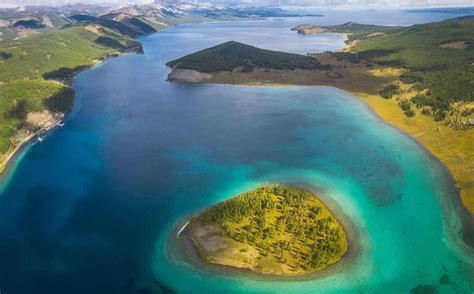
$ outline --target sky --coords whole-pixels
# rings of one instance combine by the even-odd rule
[[[474,6],[474,0],[232,0],[232,2],[237,2],[259,5],[263,4],[276,6],[281,5],[306,5],[322,7],[341,7],[362,8],[366,8],[367,6],[384,8],[391,7],[397,7],[401,8],[410,7],[465,6]],[[30,5],[52,5],[56,6],[77,3],[106,4],[140,4],[152,2],[154,0],[66,0],[0,0],[0,7],[12,7]],[[197,0],[199,2],[206,2],[225,3],[228,1],[222,0]],[[195,2],[196,0],[188,0],[188,2]]]

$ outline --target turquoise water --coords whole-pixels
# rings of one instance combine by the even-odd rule
[[[164,82],[169,70],[163,65],[173,58],[232,39],[267,48],[299,53],[324,51],[343,47],[344,36],[330,34],[305,38],[287,30],[304,20],[274,19],[265,21],[237,22],[190,25],[175,28],[142,38],[146,54],[123,56],[80,74],[73,80],[78,99],[64,126],[49,134],[43,143],[31,145],[3,180],[0,199],[0,292],[5,293],[134,293],[147,290],[156,293],[171,291],[195,293],[240,292],[372,292],[405,293],[413,289],[434,289],[443,293],[471,293],[474,287],[473,254],[461,240],[459,209],[454,188],[445,169],[410,138],[384,123],[361,102],[346,92],[328,87],[250,87],[211,85],[181,85]],[[181,259],[168,239],[174,227],[186,217],[205,207],[263,183],[279,181],[301,183],[324,190],[327,202],[349,221],[360,249],[344,267],[336,268],[331,275],[321,275],[308,280],[274,281],[226,271],[216,272]],[[422,22],[448,16],[437,14],[409,14],[389,12],[374,14],[368,12],[357,14],[363,20]],[[327,17],[304,21],[331,23],[353,20],[354,14],[334,13]]]
[[[270,114],[266,121],[259,119],[258,134],[263,136],[260,148],[264,154],[247,162],[235,159],[227,163],[213,162],[214,147],[179,152],[177,158],[187,163],[177,173],[188,176],[196,170],[213,178],[211,183],[204,182],[196,187],[183,187],[185,194],[206,199],[194,207],[201,208],[266,182],[300,182],[321,188],[337,203],[356,229],[362,252],[351,264],[335,274],[312,281],[272,282],[199,271],[184,260],[174,257],[173,248],[167,248],[166,243],[171,227],[163,231],[158,242],[154,259],[154,270],[162,283],[185,292],[200,288],[204,293],[214,291],[264,291],[305,292],[311,289],[327,292],[369,291],[407,292],[418,285],[434,285],[441,292],[468,293],[472,288],[472,258],[458,252],[446,230],[459,230],[456,210],[439,200],[453,197],[452,187],[440,166],[413,142],[389,126],[384,125],[359,102],[349,95],[329,88],[264,88],[259,91],[259,98],[251,95],[253,88],[242,87],[237,90],[247,98],[233,98],[239,112],[245,106],[245,123],[238,121],[237,126],[246,129],[260,117],[262,106]],[[175,222],[198,209],[183,209],[183,203],[178,201],[173,209],[182,212]],[[250,134],[238,138],[234,152],[246,152],[239,149]],[[297,126],[287,124],[284,117],[298,114]],[[441,285],[439,280],[448,277],[450,283]],[[445,207],[448,219],[442,218],[442,207]],[[273,131],[278,133],[276,140]]]

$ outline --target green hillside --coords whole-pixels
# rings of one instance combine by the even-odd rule
[[[71,106],[74,94],[73,90],[68,88],[61,84],[54,82],[50,82],[27,80],[22,80],[4,84],[0,84],[0,153],[4,153],[10,148],[10,138],[14,130],[22,126],[28,112],[37,112],[45,110],[67,112]]]
[[[413,102],[420,107],[426,108],[425,114],[431,113],[438,120],[443,120],[451,109],[453,102],[474,102],[474,17],[465,17],[446,21],[412,26],[375,38],[369,38],[357,43],[354,48],[359,57],[374,63],[404,68],[410,71],[400,77],[402,81],[415,84],[415,89],[420,91],[420,95]],[[422,89],[428,89],[427,93],[423,93]]]
[[[252,71],[256,68],[275,69],[285,69],[289,70],[296,69],[324,69],[325,67],[316,59],[312,57],[295,54],[274,51],[261,49],[248,45],[240,43],[234,41],[230,41],[189,55],[169,62],[166,66],[182,69],[192,69],[200,72],[211,73],[225,71],[232,71],[240,67],[244,72],[248,72]]]
[[[107,29],[103,29],[103,35],[101,36],[87,30],[82,26],[74,27],[20,39],[6,43],[0,45],[0,52],[11,54],[13,56],[0,63],[0,81],[4,82],[27,78],[30,79],[37,79],[42,78],[44,74],[62,68],[73,68],[83,65],[90,65],[95,60],[107,54],[117,51],[117,48],[111,48],[97,42],[100,37],[106,37],[114,40],[125,48],[131,44],[135,45],[134,40],[108,31]]]
[[[102,25],[95,18],[93,22],[71,25],[64,19],[51,17],[50,19],[57,24],[66,23],[66,28],[58,30],[51,30],[32,36],[15,39],[5,39],[0,42],[0,156],[12,148],[11,139],[15,132],[24,126],[27,114],[31,112],[40,112],[47,110],[54,112],[66,112],[72,107],[74,91],[62,83],[44,80],[55,80],[67,83],[77,71],[91,66],[104,57],[122,52],[142,52],[142,47],[135,37],[146,33],[155,32],[154,28],[143,21],[133,18],[127,19],[125,23],[112,20],[103,20],[106,25]]]

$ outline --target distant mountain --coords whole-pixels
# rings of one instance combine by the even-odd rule
[[[114,30],[116,30],[123,34],[133,38],[135,38],[141,35],[151,33],[157,31],[154,27],[138,16],[134,16],[124,13],[113,13],[105,15],[98,18],[92,22]]]
[[[154,3],[119,6],[113,6],[86,4],[75,4],[56,7],[44,6],[27,6],[22,9],[0,9],[0,20],[5,20],[10,18],[32,16],[41,18],[42,15],[49,14],[57,14],[67,18],[71,17],[76,21],[80,21],[73,18],[79,15],[87,15],[97,17],[103,15],[116,13],[118,14],[122,13],[133,16],[142,16],[153,19],[159,22],[171,24],[200,20],[211,19],[255,18],[256,17],[284,17],[307,16],[307,14],[301,14],[292,12],[276,7],[268,7],[252,6],[240,4],[229,4],[191,3],[175,1],[156,0]],[[316,13],[311,16],[321,16]]]
[[[307,16],[307,14],[299,14],[276,7],[269,7],[253,6],[233,3],[223,4],[199,3],[189,3],[174,1],[156,0],[154,3],[118,6],[83,4],[66,5],[58,7],[42,6],[27,6],[22,9],[0,9],[0,31],[2,36],[0,40],[7,40],[38,33],[38,30],[47,31],[60,29],[65,26],[69,27],[74,24],[95,22],[109,28],[117,30],[134,38],[139,35],[149,33],[164,27],[186,23],[220,20],[230,20],[275,17],[288,17]],[[322,16],[315,14],[311,16]]]

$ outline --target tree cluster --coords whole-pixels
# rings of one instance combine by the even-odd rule
[[[272,185],[258,188],[212,207],[198,217],[202,221],[209,221],[219,224],[231,238],[237,241],[255,246],[263,257],[271,254],[281,262],[288,262],[288,258],[291,257],[293,268],[300,268],[304,270],[312,270],[321,268],[342,254],[345,243],[345,236],[339,223],[321,203],[311,194],[301,189],[287,187],[279,185]]]

